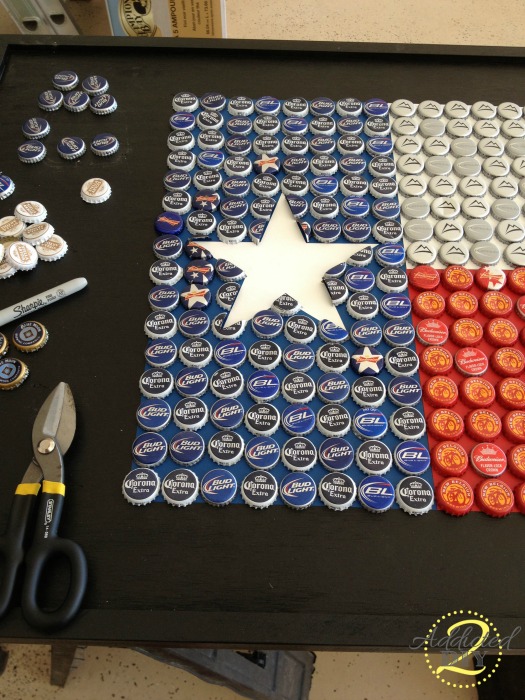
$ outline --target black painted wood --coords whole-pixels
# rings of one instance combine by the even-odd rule
[[[525,71],[523,50],[472,49],[472,55],[438,55],[436,47],[405,47],[326,45],[248,42],[203,43],[120,41],[47,43],[22,39],[6,48],[6,67],[0,86],[0,168],[16,180],[16,193],[0,206],[0,215],[10,213],[15,202],[32,197],[48,206],[50,220],[70,244],[70,253],[61,261],[0,283],[1,308],[76,276],[87,276],[90,285],[84,292],[38,313],[50,332],[49,345],[28,359],[32,376],[20,390],[0,396],[0,442],[1,450],[0,529],[4,524],[11,495],[31,455],[30,431],[36,412],[49,391],[61,380],[71,383],[78,409],[78,433],[66,460],[67,491],[61,533],[80,542],[87,554],[90,577],[84,612],[55,638],[90,643],[190,645],[263,648],[407,648],[414,636],[423,635],[437,616],[460,607],[484,612],[506,634],[525,621],[523,537],[525,518],[516,514],[500,522],[477,513],[458,520],[437,512],[416,519],[398,511],[376,516],[357,509],[338,514],[319,507],[298,514],[280,506],[261,513],[239,505],[218,510],[202,505],[180,510],[161,505],[133,509],[120,495],[121,481],[128,469],[145,339],[143,333],[154,218],[160,210],[171,96],[184,88],[199,94],[216,88],[228,95],[319,95],[423,99],[506,100],[525,104]],[[58,69],[107,75],[120,109],[109,117],[61,112],[50,115],[49,155],[41,165],[25,166],[16,159],[22,121],[37,114],[36,99]],[[79,162],[65,163],[53,152],[58,136],[79,134],[87,139],[102,131],[113,131],[122,142],[118,155],[102,161],[87,153]],[[102,206],[87,206],[78,197],[82,182],[92,176],[107,177],[114,196]],[[16,608],[0,624],[0,638],[13,641],[47,639],[26,626]],[[514,648],[525,648],[524,634],[514,640]]]

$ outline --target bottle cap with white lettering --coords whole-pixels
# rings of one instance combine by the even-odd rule
[[[223,468],[217,468],[209,471],[202,477],[201,484],[201,494],[204,500],[210,505],[220,507],[228,505],[235,497],[237,490],[237,481],[234,475],[229,471]]]
[[[434,492],[432,486],[425,480],[418,476],[407,476],[400,481],[396,487],[396,501],[402,510],[412,515],[421,515],[431,510],[434,502]]]
[[[315,499],[317,490],[315,481],[308,473],[290,473],[281,480],[280,487],[280,495],[285,505],[297,510],[301,510],[309,507]]]
[[[181,467],[172,471],[165,476],[162,482],[162,494],[167,503],[173,506],[181,507],[185,507],[195,501],[198,495],[199,487],[199,482],[197,477],[194,472],[185,468]]]
[[[40,349],[48,342],[48,332],[44,325],[36,321],[27,321],[21,323],[14,329],[12,337],[13,346],[22,352],[31,353]]]
[[[177,347],[173,341],[169,339],[158,339],[147,345],[145,352],[145,358],[149,365],[156,367],[166,367],[170,366],[174,363],[177,356]]]
[[[17,149],[17,153],[20,161],[29,164],[34,164],[43,160],[47,154],[47,150],[44,144],[38,140],[30,140],[21,144]]]
[[[138,468],[129,472],[123,480],[122,491],[125,499],[134,506],[143,506],[155,500],[160,490],[160,478],[158,474],[151,469],[145,468]]]
[[[108,133],[102,133],[93,137],[91,141],[90,148],[93,153],[98,156],[105,157],[112,155],[118,151],[119,147],[118,139],[112,134]]]
[[[50,112],[58,110],[62,106],[64,98],[62,92],[58,90],[46,90],[39,95],[38,100],[38,105],[42,110]]]

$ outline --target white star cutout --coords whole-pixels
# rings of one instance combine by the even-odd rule
[[[258,311],[269,308],[274,300],[286,293],[298,301],[305,312],[318,320],[326,319],[344,328],[344,324],[323,283],[323,274],[332,267],[347,260],[350,255],[367,246],[344,243],[323,244],[317,243],[306,243],[288,206],[286,199],[283,195],[279,200],[260,244],[248,243],[230,244],[206,241],[205,246],[217,258],[225,259],[245,270],[246,276],[226,321],[229,325],[241,320],[249,320]]]
[[[352,355],[352,359],[358,364],[358,373],[364,373],[368,369],[375,373],[379,373],[380,369],[379,364],[382,359],[382,354],[373,354],[369,347],[365,347],[362,352]]]

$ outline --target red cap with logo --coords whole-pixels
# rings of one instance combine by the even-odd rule
[[[417,337],[422,344],[427,345],[443,345],[447,340],[449,335],[449,331],[446,324],[439,320],[434,318],[429,318],[419,322],[416,328]]]
[[[517,477],[525,480],[525,444],[520,444],[511,448],[507,454],[509,471]]]
[[[421,318],[437,318],[445,312],[445,299],[437,292],[431,290],[429,291],[423,291],[418,294],[413,303],[413,311]]]
[[[525,409],[525,382],[515,377],[509,377],[500,381],[496,388],[498,400],[502,406],[510,410]]]
[[[525,481],[516,486],[514,490],[515,504],[518,509],[521,513],[525,514]]]
[[[464,423],[462,417],[455,411],[445,408],[438,408],[431,413],[427,418],[427,426],[430,433],[438,440],[457,440],[464,434]]]
[[[478,309],[478,302],[476,297],[468,291],[455,291],[447,298],[447,302],[446,304],[448,313],[455,318],[471,317],[474,316]]]
[[[444,476],[461,476],[467,470],[469,462],[468,455],[466,451],[461,444],[453,441],[442,441],[435,445],[431,452],[432,465],[438,472]]]
[[[496,400],[496,393],[493,384],[486,379],[477,376],[467,378],[462,381],[459,387],[459,392],[461,399],[465,405],[471,408],[488,408]]]
[[[438,270],[428,265],[420,265],[408,271],[409,283],[416,289],[422,291],[433,290],[440,284],[440,275]]]
[[[474,282],[474,276],[470,270],[460,265],[451,265],[444,270],[442,274],[442,283],[444,287],[450,291],[467,290],[473,286]]]
[[[516,377],[521,375],[525,370],[525,355],[519,349],[511,347],[504,347],[498,349],[493,352],[490,358],[490,364],[493,370],[498,374],[505,377]]]
[[[477,444],[472,449],[470,455],[470,462],[477,473],[486,478],[493,478],[501,476],[505,472],[507,465],[507,457],[502,448],[495,444],[486,442]]]
[[[483,314],[489,318],[504,317],[509,316],[513,308],[513,301],[508,295],[500,291],[488,291],[483,294],[480,303],[480,309]]]
[[[466,430],[470,437],[475,440],[481,442],[487,442],[495,439],[501,434],[502,426],[501,419],[495,412],[488,409],[483,408],[481,409],[475,409],[467,414],[465,421]]]
[[[505,435],[511,442],[519,444],[524,442],[525,428],[525,410],[515,410],[505,414],[503,421],[503,430]]]
[[[454,358],[455,365],[458,371],[465,376],[478,376],[484,374],[488,368],[488,359],[484,352],[477,348],[469,347],[465,347],[458,350]]]
[[[423,352],[420,357],[420,365],[422,370],[429,375],[446,374],[452,369],[454,361],[452,355],[445,347],[437,346],[428,346]]]
[[[514,505],[514,496],[510,487],[504,482],[498,479],[488,479],[480,482],[476,488],[476,502],[480,509],[487,514],[493,517],[503,517],[509,514]]]
[[[508,278],[507,282],[509,289],[518,294],[525,294],[525,267],[520,267],[514,269],[508,273]]]
[[[470,512],[474,504],[474,494],[472,489],[467,481],[454,477],[446,479],[439,484],[435,491],[436,500],[439,507],[443,510],[451,515],[458,516],[463,516]]]
[[[424,397],[429,404],[437,408],[441,407],[446,408],[451,408],[458,402],[458,389],[456,384],[453,380],[446,376],[437,375],[427,380],[424,386]]]
[[[492,345],[496,347],[508,347],[514,345],[518,339],[518,330],[512,321],[499,317],[493,319],[486,324],[484,328],[484,335],[487,341]]]
[[[472,318],[459,318],[452,325],[450,331],[451,340],[460,347],[473,346],[477,345],[483,338],[483,328],[479,322]]]

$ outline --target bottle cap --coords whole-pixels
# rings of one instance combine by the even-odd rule
[[[17,152],[20,160],[25,163],[32,164],[40,162],[45,158],[47,151],[45,146],[41,141],[35,140],[31,140],[25,142],[18,147]]]
[[[377,376],[362,376],[355,380],[352,385],[351,392],[352,398],[356,404],[362,407],[368,407],[373,408],[381,406],[384,402],[386,398],[386,389],[384,384]],[[403,378],[401,381],[405,381]]]
[[[482,476],[492,478],[500,476],[505,472],[507,465],[507,457],[504,451],[497,445],[485,442],[474,445],[470,454],[470,461],[475,471]]]
[[[442,481],[436,489],[436,501],[439,508],[451,515],[458,516],[463,516],[470,512],[474,504],[474,493],[471,487],[467,481],[455,477],[451,477]]]
[[[431,509],[434,502],[434,492],[432,486],[425,480],[418,476],[407,476],[397,484],[395,493],[397,502],[400,508],[411,515],[420,515],[426,513]]]
[[[454,362],[452,355],[445,347],[437,346],[430,346],[425,349],[421,355],[421,367],[424,372],[430,375],[446,374],[452,369]]]
[[[11,178],[7,175],[3,173],[0,173],[0,201],[5,199],[13,193],[15,189],[15,184]],[[0,227],[0,238],[2,235],[2,230]],[[1,221],[5,219],[11,217],[4,217]]]
[[[109,87],[109,83],[105,77],[96,75],[93,75],[86,78],[82,81],[82,88],[85,92],[91,96],[97,96],[102,94],[106,92]],[[187,111],[191,111],[189,108]]]
[[[458,400],[458,390],[455,382],[445,376],[438,375],[428,379],[424,387],[424,395],[425,399],[431,406],[436,407],[450,408],[456,404]]]
[[[41,223],[47,217],[47,210],[42,204],[36,201],[32,201],[28,200],[20,203],[16,206],[14,213],[15,217],[20,221],[28,224]],[[11,232],[7,235],[12,236]]]
[[[289,295],[285,293],[276,299],[272,303],[272,310],[279,314],[283,316],[289,316],[293,315],[299,311],[301,307],[299,302],[295,299]]]
[[[509,289],[518,294],[525,294],[525,267],[519,267],[508,272],[507,282]]]
[[[510,376],[514,377],[519,376],[525,371],[525,356],[519,349],[510,347],[504,347],[498,349],[493,352],[490,358],[490,365],[495,372],[501,376]]]
[[[296,97],[287,100],[283,102],[282,108],[284,113],[288,116],[294,116],[303,117],[307,116],[309,110],[308,103],[304,98],[300,97]]]
[[[199,484],[197,476],[190,470],[181,467],[172,471],[165,476],[162,482],[162,494],[167,503],[173,506],[184,507],[194,502],[198,496]]]
[[[461,399],[465,405],[471,408],[488,408],[494,401],[496,397],[496,393],[493,384],[487,380],[481,377],[470,377],[463,380],[459,387],[459,392]]]
[[[404,440],[412,439],[416,440],[423,436],[426,430],[425,420],[421,413],[416,409],[412,407],[404,408],[399,408],[390,415],[389,424],[391,430],[399,439]]]
[[[525,444],[516,445],[511,448],[507,454],[509,471],[515,476],[521,479],[525,479]]]
[[[169,340],[156,340],[149,344],[148,345],[145,351],[145,358],[149,365],[153,367],[167,367],[173,364],[177,356],[177,347],[173,341],[168,339]]]
[[[523,514],[525,514],[525,482],[517,485],[514,490],[515,504],[518,510]]]
[[[22,352],[31,353],[40,349],[48,342],[48,332],[44,325],[36,321],[26,321],[17,325],[13,332],[12,339],[13,346]]]
[[[303,436],[309,434],[315,428],[315,415],[313,411],[310,407],[303,405],[290,405],[284,409],[281,418],[282,426],[286,433],[293,435]]]
[[[252,469],[263,470],[269,470],[276,466],[280,457],[280,449],[278,444],[273,438],[266,436],[255,436],[249,440],[245,447],[245,458],[248,464]],[[257,407],[262,407],[262,404]]]
[[[90,99],[87,93],[81,90],[75,90],[64,95],[64,99],[63,104],[66,110],[75,113],[79,113],[87,109],[90,104]]]
[[[4,259],[0,264],[0,279],[7,279],[13,276],[17,272],[16,268],[6,261],[5,256]]]
[[[483,328],[479,322],[472,318],[460,318],[454,322],[450,329],[450,336],[452,341],[457,345],[464,347],[468,346],[472,347],[480,343],[483,337]]]
[[[345,328],[326,319],[319,322],[319,334],[322,340],[329,342],[343,342],[349,339],[349,334]]]
[[[280,414],[276,407],[269,403],[260,402],[248,408],[244,419],[245,425],[249,432],[258,436],[270,436],[275,433],[279,426],[280,420]]]
[[[460,443],[448,440],[436,444],[432,450],[432,465],[438,472],[444,476],[451,476],[458,477],[465,473],[468,467],[469,461],[467,453]]]
[[[247,352],[245,345],[239,340],[232,339],[218,341],[214,349],[214,359],[220,366],[227,367],[237,367],[243,364],[246,358]]]
[[[390,349],[385,357],[385,366],[388,372],[394,376],[411,376],[415,374],[419,367],[419,359],[415,351],[410,348],[396,348],[398,347]]]
[[[379,439],[386,434],[388,427],[387,419],[382,412],[375,408],[361,408],[354,414],[352,428],[354,433],[360,440]]]
[[[347,302],[347,312],[354,318],[360,320],[368,320],[373,318],[379,313],[379,304],[376,298],[373,294],[365,292],[356,292],[350,296]],[[375,280],[372,273],[372,278]]]
[[[462,418],[457,412],[447,408],[438,408],[431,412],[428,418],[427,424],[429,432],[438,440],[457,440],[464,434],[464,423]]]
[[[136,437],[132,446],[132,453],[134,461],[141,467],[154,468],[164,462],[167,456],[168,450],[167,440],[161,435],[155,432],[146,432]]]
[[[404,246],[399,243],[393,243],[389,244],[384,244],[377,246],[374,250],[374,258],[381,266],[386,267],[391,266],[395,267],[403,265],[405,261],[405,253]]]
[[[99,178],[90,178],[82,184],[80,195],[83,201],[92,204],[98,204],[107,201],[111,195],[111,188],[109,184],[106,180]]]
[[[54,233],[54,227],[50,224],[46,222],[36,224],[32,224],[25,228],[22,233],[23,239],[26,243],[29,243],[34,246],[44,243],[52,237]]]
[[[345,274],[345,283],[349,290],[355,292],[369,292],[374,288],[375,282],[375,277],[372,271],[364,267],[353,267]]]
[[[503,427],[505,436],[513,443],[523,443],[523,438],[525,426],[525,411],[521,410],[515,410],[508,413],[504,416]]]
[[[61,91],[57,90],[46,90],[39,95],[38,100],[38,106],[43,110],[49,112],[56,111],[62,106],[63,102],[63,95]]]
[[[316,485],[314,479],[308,474],[303,473],[299,474],[295,473],[290,473],[283,478],[279,486],[280,495],[285,505],[297,510],[301,510],[309,507],[315,499],[316,495]]]
[[[97,96],[92,97],[90,101],[90,108],[93,113],[97,115],[105,115],[109,114],[113,112],[117,109],[117,102],[115,98],[108,93],[104,93],[104,94]]]
[[[382,315],[389,319],[394,319],[401,320],[409,316],[411,312],[411,303],[409,298],[403,294],[395,293],[389,293],[382,296],[380,303],[380,308]]]
[[[478,309],[478,302],[476,297],[468,291],[454,291],[447,299],[447,310],[450,315],[455,318],[460,318],[471,317],[475,315]]]
[[[346,474],[340,473],[333,473],[323,476],[319,484],[319,496],[323,503],[332,510],[345,510],[351,506],[355,499],[357,491],[356,485],[352,478]]]
[[[211,301],[211,294],[209,290],[202,285],[192,283],[191,285],[184,287],[180,294],[181,304],[187,309],[203,309],[208,307]]]
[[[383,327],[383,338],[388,345],[392,347],[403,347],[412,344],[415,338],[415,331],[411,323],[406,320],[396,321],[398,320],[389,320]]]
[[[503,318],[494,318],[486,324],[484,328],[484,334],[487,341],[492,345],[496,347],[508,347],[514,345],[518,339],[518,332],[516,326],[510,320]]]
[[[208,453],[212,461],[222,466],[233,466],[241,459],[244,452],[244,439],[234,431],[226,430],[215,433],[210,439],[208,443]]]
[[[7,352],[9,348],[9,344],[6,335],[0,332],[0,358],[4,356]]]
[[[474,347],[464,347],[457,351],[454,358],[454,363],[458,371],[465,376],[479,376],[484,374],[488,368],[488,358],[482,350]]]
[[[495,412],[485,408],[470,410],[465,419],[465,424],[467,432],[473,439],[479,442],[487,442],[495,440],[500,434],[502,429],[502,425],[501,420]]]
[[[442,272],[442,282],[444,287],[450,291],[466,291],[472,287],[474,282],[474,277],[471,271],[460,265],[450,265]]]
[[[182,130],[191,131],[195,128],[196,120],[195,115],[189,112],[177,112],[171,116],[169,122],[171,129],[176,130]]]
[[[500,381],[496,387],[497,397],[500,404],[505,408],[510,410],[525,409],[525,382],[515,377],[509,377]]]
[[[124,479],[122,486],[122,492],[126,500],[133,505],[140,506],[150,503],[155,499],[159,492],[160,488],[160,478],[158,474],[151,469],[143,468],[139,468],[129,472]]]
[[[255,471],[245,476],[241,485],[241,496],[245,503],[251,507],[259,509],[268,507],[272,505],[276,499],[278,494],[278,486],[277,481],[273,475],[265,471]]]
[[[244,418],[244,409],[240,402],[235,399],[230,399],[220,399],[211,406],[210,418],[214,426],[219,429],[232,430],[238,427],[242,422]]]
[[[414,300],[413,308],[415,313],[423,319],[436,319],[444,313],[445,309],[445,300],[440,294],[432,290],[420,292]]]
[[[376,274],[376,283],[378,288],[385,293],[394,292],[402,292],[408,287],[408,280],[406,272],[402,269],[397,267],[384,267]]]
[[[324,372],[337,372],[342,373],[348,368],[350,361],[350,357],[348,352],[345,347],[338,343],[327,343],[318,348],[316,355],[317,366]]]
[[[416,476],[420,475],[426,471],[430,465],[430,455],[427,448],[420,442],[413,440],[407,440],[396,446],[394,453],[394,460],[399,470],[405,474],[412,476]]]
[[[510,513],[514,505],[514,494],[510,487],[504,482],[498,479],[488,479],[480,482],[476,488],[475,497],[476,495],[476,503],[483,512],[493,517],[504,517]]]
[[[153,398],[157,399],[164,398],[173,392],[173,377],[167,369],[159,368],[152,368],[145,371],[141,376],[139,382],[139,387],[142,394],[147,398]]]
[[[208,409],[205,403],[201,400],[197,398],[183,398],[175,406],[173,412],[173,419],[176,426],[183,430],[198,430],[205,426],[208,419]]]
[[[307,403],[313,399],[315,395],[315,383],[310,377],[302,372],[292,372],[283,379],[281,388],[283,396],[288,402],[294,404]]]
[[[284,329],[284,334],[288,341],[292,343],[309,343],[313,341],[317,334],[317,329],[314,322],[309,317],[302,314],[297,314],[285,320]],[[280,316],[281,324],[279,328],[279,333],[282,328],[282,319]],[[274,337],[278,333],[273,333],[270,337]],[[254,329],[257,336],[258,334],[257,330]],[[274,329],[277,327],[274,322]],[[252,326],[253,328],[253,319]]]
[[[169,234],[158,236],[153,245],[153,252],[157,258],[165,260],[173,260],[179,257],[182,253],[183,249],[183,245],[180,238]]]
[[[231,309],[240,290],[240,285],[234,282],[228,282],[221,285],[217,291],[215,299],[218,305],[225,310]]]
[[[509,316],[513,308],[513,301],[509,296],[500,291],[486,291],[483,295],[480,301],[480,309],[484,315],[490,318],[494,318],[499,316],[504,317]]]
[[[347,409],[343,406],[336,404],[326,404],[320,408],[317,414],[316,425],[320,433],[328,437],[341,437],[345,435],[349,432],[351,425],[351,418]]]
[[[361,352],[357,352],[351,356],[351,364],[352,368],[357,374],[367,376],[379,374],[383,367],[384,363],[383,356],[379,353],[374,353],[369,347],[365,347]]]
[[[256,313],[253,317],[251,323],[253,331],[257,337],[267,339],[275,337],[279,335],[283,328],[284,322],[281,316],[277,313],[271,310],[264,310]]]
[[[181,344],[179,352],[179,358],[184,365],[188,367],[193,367],[202,368],[208,365],[212,358],[213,351],[210,343],[206,339],[199,337],[194,338],[189,338]]]
[[[201,435],[191,430],[185,430],[176,433],[171,440],[169,446],[169,451],[171,459],[178,464],[185,466],[191,466],[201,460],[204,454],[205,448],[205,442]]]
[[[39,259],[45,262],[51,262],[56,261],[64,257],[68,250],[68,245],[64,239],[55,234],[44,242],[36,245],[36,250]]]
[[[178,282],[181,278],[183,273],[182,269],[176,262],[167,260],[161,260],[154,263],[150,266],[149,275],[151,281],[155,284],[172,286]]]
[[[425,345],[441,345],[445,344],[448,338],[449,334],[448,326],[440,320],[434,318],[430,318],[419,322],[416,328],[417,337],[420,342]]]
[[[220,339],[236,339],[242,335],[246,327],[246,321],[242,320],[229,325],[225,325],[227,314],[226,312],[222,312],[213,319],[212,327],[212,331],[215,336]]]
[[[252,99],[248,97],[244,96],[236,96],[238,97],[233,97],[228,100],[228,112],[235,116],[246,116],[254,112],[254,104]]]
[[[185,367],[178,372],[175,378],[175,387],[181,396],[191,398],[196,398],[204,394],[208,387],[208,377],[205,371],[201,368],[189,367]]]
[[[177,321],[174,315],[168,311],[153,311],[146,319],[144,329],[147,336],[154,339],[158,338],[165,339],[173,337],[177,330]]]
[[[184,271],[184,276],[188,283],[207,285],[213,280],[214,274],[214,267],[212,262],[196,262],[195,263],[191,263],[185,266]]]
[[[271,370],[279,365],[281,357],[281,349],[274,342],[266,340],[259,340],[252,344],[248,351],[248,361],[257,369],[264,369]]]
[[[388,446],[384,443],[378,440],[373,439],[366,441],[359,445],[356,452],[356,461],[358,466],[365,474],[374,475],[381,475],[387,473],[390,469],[392,465],[392,455]]]
[[[201,486],[201,494],[203,498],[208,504],[219,507],[227,505],[234,499],[237,489],[237,481],[234,475],[229,471],[223,468],[217,468],[209,471],[202,477]]]
[[[22,385],[29,375],[29,371],[28,367],[24,362],[14,358],[4,357],[0,361],[0,390],[12,390]]]
[[[313,366],[315,357],[313,350],[306,345],[298,343],[293,343],[285,348],[283,355],[283,361],[286,368],[290,371],[308,371]],[[248,356],[251,362],[251,355]],[[272,369],[274,367],[268,367],[268,369]]]
[[[146,431],[161,431],[169,424],[171,417],[171,409],[168,403],[162,399],[150,399],[142,403],[137,410],[136,415],[137,421],[140,427]]]
[[[32,245],[23,241],[14,241],[5,246],[5,255],[4,262],[11,266],[15,270],[27,271],[35,268],[38,262],[39,257],[38,252]]]
[[[281,454],[282,460],[285,466],[292,471],[299,472],[306,472],[315,466],[317,459],[317,452],[314,444],[309,439],[302,437],[292,437],[286,441],[283,446]]]
[[[369,511],[375,513],[380,513],[385,512],[390,509],[394,502],[395,494],[394,488],[390,481],[382,476],[369,475],[365,477],[360,483],[358,487],[358,497],[362,506]]]
[[[392,402],[399,407],[412,406],[416,405],[422,399],[422,390],[418,381],[412,378],[400,377],[395,377],[389,382],[388,389],[388,396]]]

